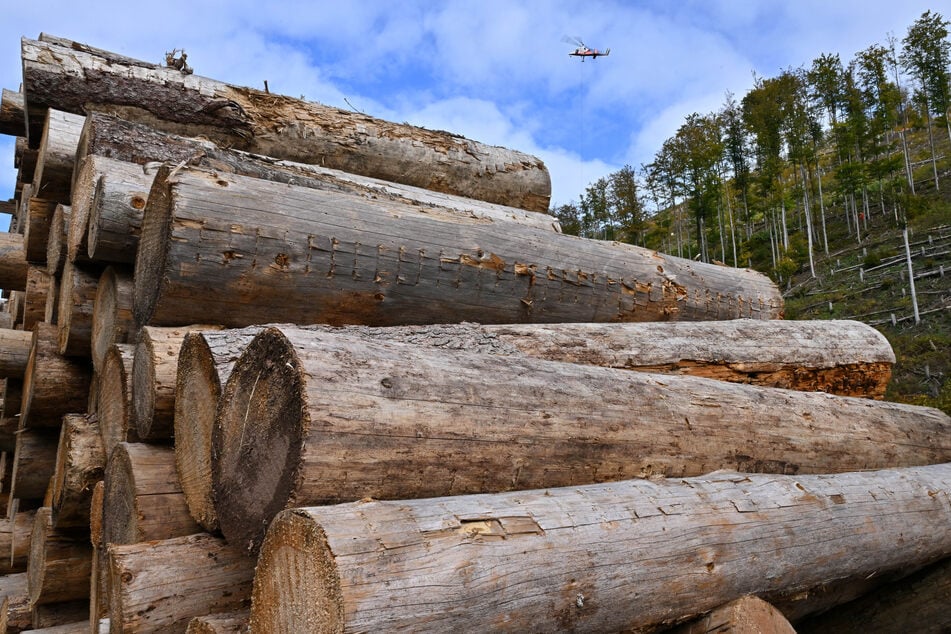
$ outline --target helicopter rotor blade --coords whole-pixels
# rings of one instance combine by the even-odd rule
[[[580,37],[574,36],[570,36],[566,35],[561,38],[563,42],[583,47],[585,46],[583,42]]]

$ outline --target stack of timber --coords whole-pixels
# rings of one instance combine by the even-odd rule
[[[22,40],[23,85],[2,93],[0,133],[17,136],[10,231],[0,235],[0,382],[0,501],[0,631],[112,632],[507,631],[816,631],[858,622],[868,632],[951,628],[947,599],[951,538],[951,418],[936,410],[883,401],[894,355],[882,335],[857,321],[788,322],[776,287],[759,273],[688,261],[632,246],[567,237],[548,213],[550,180],[542,161],[516,151],[199,77],[172,53],[163,67],[48,35]]]

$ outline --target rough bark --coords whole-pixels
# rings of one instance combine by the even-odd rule
[[[71,357],[90,357],[93,327],[93,314],[96,298],[98,282],[101,271],[96,268],[91,268],[67,260],[64,266],[59,292],[58,321],[57,319],[59,350],[61,354]]]
[[[120,443],[111,455],[106,469],[103,508],[103,542],[109,544],[129,544],[146,541],[164,539],[200,532],[200,528],[190,516],[175,471],[173,448],[139,443]]]
[[[0,97],[0,134],[8,135],[18,137],[25,137],[26,131],[26,121],[24,109],[24,102],[23,93],[3,88]]]
[[[50,430],[21,430],[17,435],[10,495],[10,499],[40,500],[44,498],[54,471],[56,458],[57,436]]]
[[[29,262],[45,265],[47,254],[47,242],[54,212],[58,201],[53,199],[33,197],[29,199],[24,231],[24,249],[25,257]]]
[[[848,634],[882,634],[896,632],[914,632],[922,634],[940,634],[951,630],[951,612],[948,608],[951,603],[951,559],[946,559],[925,568],[914,575],[883,586],[856,600],[804,621],[797,622],[797,630],[803,634],[829,632]]]
[[[95,484],[103,479],[106,459],[102,444],[98,422],[94,416],[74,414],[67,414],[63,419],[57,452],[56,464],[51,486],[53,525],[58,530],[88,530],[90,525],[90,503]]]
[[[594,321],[706,320],[744,317],[775,318],[781,316],[782,299],[774,284],[760,273],[688,261],[628,245],[589,240],[506,222],[467,219],[434,207],[423,209],[399,203],[384,203],[346,193],[327,192],[244,177],[191,170],[174,173],[162,167],[150,192],[135,269],[134,313],[138,324],[177,325],[210,321],[235,328],[265,321],[381,325],[452,322],[468,319],[488,323]]]
[[[0,577],[0,593],[3,597],[0,607],[0,631],[7,632],[18,632],[31,629],[31,614],[28,587],[27,572]]]
[[[174,433],[175,393],[178,358],[182,342],[188,332],[195,330],[212,330],[218,327],[211,325],[193,325],[182,327],[160,328],[147,326],[140,329],[133,362],[133,419],[139,438],[150,441],[171,439]]]
[[[0,518],[0,574],[5,576],[26,571],[30,549],[30,540],[34,523],[35,511],[19,511],[11,518]]]
[[[951,531],[933,530],[951,522],[951,464],[897,470],[808,476],[717,474],[691,479],[659,481],[636,480],[611,484],[412,501],[366,502],[285,511],[271,526],[256,569],[251,615],[252,632],[305,631],[368,631],[407,629],[419,632],[504,628],[515,631],[616,631],[655,627],[704,612],[744,595],[810,587],[824,582],[937,559],[951,549]]]
[[[542,161],[528,154],[475,142],[454,134],[380,120],[363,114],[218,82],[210,79],[135,60],[116,60],[115,55],[70,42],[69,47],[23,39],[21,47],[26,108],[32,141],[37,119],[48,106],[75,113],[87,113],[97,104],[108,105],[110,111],[185,136],[203,136],[232,147],[259,154],[308,163],[534,211],[547,211],[550,200],[550,177]]]
[[[33,338],[32,332],[8,329],[0,329],[0,376],[18,379],[22,379],[26,370]]]
[[[47,272],[45,267],[30,266],[27,275],[27,281],[23,304],[24,309],[23,318],[23,330],[30,332],[36,323],[45,321],[46,308],[52,283],[51,277]]]
[[[63,414],[86,411],[92,370],[84,360],[63,356],[59,351],[59,338],[56,326],[42,322],[35,325],[30,355],[25,373],[23,392],[22,425],[26,427],[59,427]]]
[[[52,218],[47,245],[47,271],[54,276],[59,276],[67,259],[67,248],[68,230],[71,214],[71,207],[67,205],[57,205]]]
[[[132,312],[132,298],[133,288],[131,271],[119,266],[107,266],[98,280],[97,291],[93,311],[91,352],[93,367],[98,372],[102,372],[106,355],[113,345],[129,343],[135,327]]]
[[[668,630],[664,634],[796,634],[796,631],[779,610],[756,596],[747,595],[714,609],[703,617]]]
[[[111,632],[170,633],[185,632],[190,620],[197,616],[248,608],[255,561],[245,556],[239,549],[227,546],[223,540],[203,533],[156,542],[125,545],[112,545],[108,547],[111,583],[110,604]]]
[[[114,449],[119,443],[129,441],[136,442],[138,437],[131,425],[132,399],[132,367],[135,346],[131,344],[115,344],[107,353],[99,378],[99,402],[98,415],[103,448],[106,455],[111,456]]]
[[[186,634],[242,634],[246,632],[249,620],[249,610],[242,610],[237,612],[233,612],[196,617],[189,622]]]
[[[75,537],[65,532],[53,529],[50,510],[47,506],[37,510],[31,541],[31,548],[28,570],[29,589],[31,605],[57,603],[82,599],[88,599],[92,549],[88,539]]]
[[[28,265],[25,255],[23,235],[15,233],[0,233],[0,288],[9,291],[20,291],[25,290]]]
[[[513,221],[548,230],[561,231],[557,218],[549,215],[452,195],[309,164],[291,162],[220,147],[205,139],[188,138],[164,133],[150,126],[129,121],[102,113],[93,112],[88,115],[80,140],[78,155],[96,154],[131,163],[148,164],[155,162],[168,162],[174,165],[184,164],[317,189],[336,191],[348,191],[365,196],[425,205],[435,205],[451,209],[468,216]],[[90,244],[95,223],[90,217]],[[124,229],[121,224],[116,226],[120,238]]]
[[[72,178],[77,148],[85,117],[51,108],[47,110],[39,147],[37,162],[33,177],[33,195],[63,203],[69,203]]]
[[[339,334],[287,327],[268,328],[258,334],[235,365],[221,400],[213,436],[215,508],[223,535],[233,543],[256,543],[271,517],[285,507],[355,500],[366,496],[393,499],[557,486],[652,475],[689,476],[720,469],[790,473],[817,473],[926,464],[951,460],[951,418],[936,409],[731,383],[699,378],[649,374],[510,356],[502,363],[488,355],[360,339]]]

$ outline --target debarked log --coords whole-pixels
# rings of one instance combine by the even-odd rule
[[[26,119],[24,109],[24,104],[23,93],[3,88],[0,94],[0,134],[20,137],[24,137],[26,133]]]
[[[951,464],[871,472],[805,476],[716,474],[690,479],[659,481],[637,480],[601,485],[408,501],[373,501],[284,511],[271,525],[256,569],[251,612],[251,632],[322,631],[355,632],[405,629],[419,632],[486,629],[612,632],[654,627],[699,614],[744,595],[810,587],[834,580],[935,560],[951,549],[951,531],[933,530],[951,522]]]
[[[7,291],[25,291],[28,265],[25,255],[23,234],[15,233],[0,233],[0,288]]]
[[[0,330],[0,377],[22,379],[26,370],[33,338],[32,332],[5,328]]]
[[[0,604],[0,631],[7,632],[17,632],[29,629],[31,625],[31,615],[28,586],[27,572],[0,576],[0,594],[3,598]]]
[[[213,480],[215,508],[223,535],[234,543],[256,543],[272,516],[286,507],[374,498],[397,499],[568,485],[654,475],[691,476],[719,469],[789,473],[818,473],[951,462],[951,418],[935,409],[861,399],[728,383],[701,378],[651,374],[510,356],[502,362],[490,355],[362,339],[329,332],[286,327],[268,328],[258,334],[235,365],[222,396],[213,434]]]
[[[47,255],[47,242],[54,212],[57,204],[57,200],[34,197],[27,202],[27,211],[24,230],[24,255],[29,262],[45,264]]]
[[[161,167],[147,201],[134,275],[134,312],[138,325],[178,325],[213,322],[236,328],[266,321],[343,324],[348,323],[383,326],[472,320],[487,323],[691,320],[782,317],[782,299],[774,283],[760,273],[680,259],[630,245],[584,239],[513,223],[461,217],[456,213],[393,202],[381,202],[352,194],[315,190],[240,176]]]
[[[58,341],[60,353],[70,357],[91,357],[91,352],[93,325],[93,314],[96,298],[98,282],[101,271],[96,268],[90,268],[68,260],[64,265],[60,283],[57,315]]]
[[[103,450],[98,422],[94,416],[67,413],[63,418],[58,447],[55,468],[51,485],[51,508],[54,527],[58,530],[90,530],[90,504],[95,484],[103,479],[106,457]]]
[[[47,41],[21,40],[25,101],[31,144],[37,135],[38,119],[48,107],[75,113],[89,113],[91,104],[101,104],[119,115],[187,136],[202,136],[249,152],[328,167],[535,211],[548,211],[551,187],[549,172],[540,159],[521,152],[479,143],[451,133],[389,122],[358,113],[224,83],[169,68],[126,58],[115,64],[115,55],[72,42],[51,43]]]
[[[131,344],[114,344],[106,355],[99,379],[98,415],[103,448],[106,455],[109,457],[117,444],[128,441],[137,442],[138,438],[131,424],[132,400],[132,368],[135,346]]]
[[[47,110],[39,147],[39,152],[33,178],[33,195],[68,204],[70,197],[71,185],[77,146],[85,117],[51,108]]]
[[[92,328],[91,355],[94,369],[101,373],[108,352],[114,344],[128,344],[135,327],[132,312],[132,296],[133,288],[131,271],[119,266],[106,266],[98,281],[93,309]]]
[[[770,604],[753,595],[747,595],[716,608],[699,618],[668,630],[663,630],[667,634],[796,634],[796,631],[780,611]]]
[[[25,374],[23,389],[22,425],[28,428],[39,427],[59,427],[63,415],[67,413],[84,412],[88,403],[88,397],[92,370],[84,360],[62,356],[59,351],[59,338],[57,327],[41,321],[34,327],[31,351]]]
[[[50,232],[48,237],[46,262],[48,273],[53,276],[59,276],[67,259],[68,249],[67,243],[68,237],[68,231],[71,215],[71,206],[59,204],[56,208],[51,221]]]
[[[54,286],[52,276],[46,271],[46,267],[30,266],[27,275],[27,284],[23,302],[23,331],[32,332],[34,325],[38,322],[46,321],[46,308],[49,301],[49,295]]]
[[[35,515],[35,511],[18,511],[13,518],[0,518],[0,574],[7,575],[26,571],[30,549],[30,542]]]
[[[17,434],[16,445],[11,483],[11,499],[43,500],[45,496],[55,469],[56,451],[58,439],[51,429],[41,429],[33,430],[21,429]]]
[[[32,605],[87,599],[89,595],[89,578],[91,567],[92,548],[88,538],[75,536],[53,528],[50,509],[46,506],[37,510],[31,541],[31,549],[28,567],[29,592]]]
[[[163,633],[184,633],[192,617],[248,608],[255,561],[247,556],[242,551],[205,532],[166,540],[126,545],[111,545],[108,549],[110,577],[110,616],[112,632]]]
[[[223,613],[194,617],[189,623],[186,634],[242,634],[247,631],[249,619],[249,609],[236,612]]]

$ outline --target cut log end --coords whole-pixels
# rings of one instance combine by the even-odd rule
[[[132,459],[127,451],[121,449],[121,445],[110,455],[105,473],[103,497],[103,506],[102,537],[103,543],[128,544],[135,543],[141,540],[141,535],[135,519],[138,515],[136,499],[135,478],[131,475],[133,471]]]
[[[168,236],[171,229],[172,216],[170,212],[171,192],[168,177],[170,170],[166,165],[158,170],[149,193],[141,227],[141,234],[134,268],[133,313],[136,323],[140,327],[148,324],[156,306],[161,288],[161,279],[169,245]]]
[[[252,590],[251,632],[298,632],[335,633],[344,631],[343,601],[338,571],[323,530],[310,516],[293,510],[282,512],[275,520],[262,547]]]
[[[256,551],[271,518],[286,507],[298,486],[300,458],[305,430],[309,427],[309,415],[305,409],[301,365],[290,341],[277,329],[266,329],[252,342],[244,356],[254,362],[236,366],[222,396],[230,406],[221,410],[222,424],[216,426],[213,443],[219,460],[214,465],[215,506],[222,532],[229,542]]]

